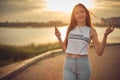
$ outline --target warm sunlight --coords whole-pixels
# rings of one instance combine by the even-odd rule
[[[47,0],[48,9],[51,10],[58,11],[67,12],[67,13],[71,12],[74,6],[79,3],[83,3],[88,9],[90,9],[94,8],[93,1],[94,0]]]

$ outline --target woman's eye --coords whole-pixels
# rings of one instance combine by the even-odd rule
[[[79,14],[79,12],[74,13],[77,14]]]
[[[75,14],[84,13],[86,12],[83,10],[75,12]]]
[[[83,10],[79,11],[82,13],[85,13],[85,11]]]

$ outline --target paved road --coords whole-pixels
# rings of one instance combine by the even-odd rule
[[[107,46],[106,48],[103,56],[97,56],[95,53],[95,51],[92,47],[89,52],[90,52],[89,57],[91,63],[92,71],[92,75],[91,80],[120,80],[120,45],[110,45],[112,46]],[[46,59],[38,62],[33,65],[25,70],[9,80],[62,80],[63,71],[63,67],[65,59],[65,56],[61,55],[51,58]]]

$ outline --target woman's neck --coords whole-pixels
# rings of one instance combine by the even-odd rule
[[[84,22],[79,22],[78,21],[77,26],[82,27],[86,26],[86,23]]]

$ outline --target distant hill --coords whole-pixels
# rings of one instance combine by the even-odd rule
[[[94,23],[95,27],[96,25],[99,26],[111,26],[120,28],[120,17],[113,17],[109,18],[102,18],[100,19],[104,22]]]

